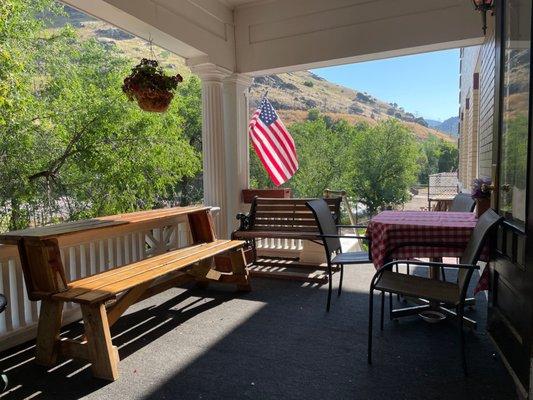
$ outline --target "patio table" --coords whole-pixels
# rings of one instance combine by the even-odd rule
[[[373,218],[369,223],[366,234],[371,240],[372,245],[370,250],[374,266],[378,269],[391,260],[406,260],[417,258],[439,259],[445,257],[461,257],[477,221],[475,214],[468,212],[402,211],[384,211]],[[395,311],[396,316],[416,314],[426,306],[418,306]],[[440,272],[438,267],[429,267],[429,276],[433,279],[439,279]],[[466,324],[475,326],[475,322],[465,318]],[[475,299],[468,299],[467,303],[472,304]],[[443,310],[437,305],[433,305],[433,308]],[[481,283],[487,283],[483,279]],[[451,311],[445,313],[451,315]]]
[[[409,211],[408,211],[385,211],[372,218],[367,229],[367,235],[372,241],[371,253],[375,267],[379,268],[392,259],[432,258],[453,257],[460,257],[469,240],[471,233],[477,222],[477,218],[474,213],[466,212]]]

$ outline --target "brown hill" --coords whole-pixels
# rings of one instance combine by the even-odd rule
[[[424,140],[431,134],[450,142],[456,142],[456,138],[440,131],[430,128],[424,120],[416,117],[395,103],[386,103],[365,92],[361,92],[332,83],[308,71],[300,71],[255,78],[251,90],[251,106],[254,110],[263,94],[268,91],[268,98],[287,125],[293,122],[306,120],[308,110],[314,108],[329,116],[334,120],[344,119],[352,123],[365,122],[373,124],[382,119],[391,118],[400,119],[419,139]]]

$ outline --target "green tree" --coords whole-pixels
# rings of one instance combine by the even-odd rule
[[[419,167],[417,163],[419,148],[411,132],[397,121],[391,119],[380,122],[376,125],[357,132],[354,143],[347,153],[344,169],[346,173],[343,179],[345,188],[351,193],[355,194],[367,207],[370,215],[387,206],[401,204],[408,200],[408,189],[416,180]]]
[[[79,39],[71,28],[56,30],[48,29],[42,16],[54,17],[62,10],[53,0],[5,0],[1,3],[0,34],[0,75],[2,83],[0,96],[0,153],[2,157],[0,200],[5,223],[12,229],[24,227],[31,223],[48,223],[58,216],[71,219],[156,207],[167,201],[173,202],[179,197],[176,190],[182,181],[197,176],[201,168],[199,149],[184,132],[185,125],[193,120],[197,104],[175,101],[166,114],[146,113],[127,100],[121,91],[121,84],[133,63],[121,55],[117,49],[105,47],[94,40]]]
[[[457,170],[458,166],[458,150],[456,145],[446,141],[434,135],[430,134],[426,140],[421,144],[421,153],[420,163],[421,167],[419,177],[419,183],[426,184],[428,183],[429,175],[441,172],[452,172]]]
[[[458,161],[459,155],[457,145],[447,142],[441,140],[441,147],[440,156],[438,162],[438,172],[450,172],[457,171],[458,167]]]

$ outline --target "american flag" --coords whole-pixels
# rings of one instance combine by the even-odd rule
[[[274,184],[278,186],[290,179],[296,172],[298,168],[298,161],[294,141],[269,101],[265,98],[262,99],[259,107],[253,115],[249,125],[249,132],[255,151]]]

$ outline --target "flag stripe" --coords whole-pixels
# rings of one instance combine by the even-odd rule
[[[288,155],[287,159],[288,158],[293,168],[293,171],[296,172],[298,163],[294,149],[294,146],[291,147],[290,142],[287,138],[285,132],[281,131],[278,127],[276,123],[271,125],[271,130],[276,133],[277,137],[279,138],[283,145],[284,154]]]
[[[281,132],[285,135],[293,153],[295,157],[296,156],[296,152],[295,145],[294,141],[292,137],[288,132],[283,123],[279,118],[274,124],[279,130]]]
[[[276,134],[272,134],[273,130],[271,128],[270,132],[267,127],[266,128],[260,120],[259,120],[255,126],[255,130],[259,130],[263,135],[273,150],[278,156],[285,167],[287,169],[291,172],[291,175],[296,172],[296,168],[292,163],[289,156],[287,154],[283,145],[278,139]]]
[[[256,141],[255,137],[252,137],[252,143],[257,154],[265,168],[271,179],[277,186],[281,185],[285,181],[280,175],[269,159],[267,157],[267,153],[263,151],[262,147],[260,143]]]
[[[276,169],[286,180],[292,176],[292,173],[287,169],[285,164],[282,161],[277,153],[275,148],[269,142],[267,138],[258,128],[259,124],[257,124],[253,131],[253,134],[256,139],[256,141],[260,143],[262,149],[267,151],[265,154],[275,167]]]

